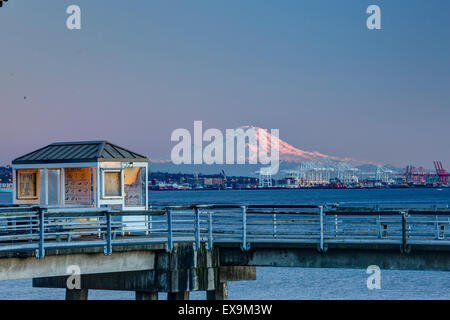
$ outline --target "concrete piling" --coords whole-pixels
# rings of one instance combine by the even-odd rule
[[[88,296],[88,290],[107,290],[134,291],[136,300],[158,300],[158,292],[166,292],[168,300],[189,300],[191,291],[207,291],[207,300],[228,300],[228,281],[235,281],[256,280],[256,268],[252,266],[219,266],[219,248],[214,248],[207,251],[204,244],[196,250],[191,244],[174,243],[173,251],[167,252],[159,248],[149,249],[149,253],[142,255],[153,260],[147,263],[151,268],[145,270],[131,271],[120,269],[116,272],[90,273],[83,273],[84,268],[81,268],[80,282],[81,288],[77,290],[66,290],[66,300],[86,300]],[[33,287],[66,288],[69,275],[60,276],[33,278]],[[91,260],[91,256],[95,257],[96,253],[86,253],[84,259]],[[122,254],[117,248],[114,254],[117,258]],[[124,257],[132,257],[126,250]]]
[[[88,300],[88,289],[66,289],[66,293],[65,298],[67,300]]]
[[[188,291],[184,291],[180,292],[168,292],[167,296],[167,300],[189,300],[190,296],[190,292]]]
[[[135,296],[136,300],[158,300],[158,292],[150,292],[140,291],[136,291],[136,292]]]
[[[226,282],[221,282],[217,287],[215,290],[208,290],[207,293],[207,300],[228,300],[228,283]]]

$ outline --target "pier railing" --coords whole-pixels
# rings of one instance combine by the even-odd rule
[[[329,244],[390,245],[398,245],[407,252],[408,245],[436,245],[450,248],[450,210],[433,208],[429,209],[369,208],[344,208],[327,205],[254,205],[232,204],[162,205],[153,205],[149,211],[118,211],[105,208],[53,208],[31,207],[0,207],[0,252],[17,252],[34,251],[37,258],[44,258],[45,250],[78,248],[103,247],[105,255],[111,255],[115,246],[121,246],[145,244],[164,244],[170,252],[175,242],[191,242],[198,248],[201,243],[206,243],[209,249],[215,244],[228,243],[239,244],[243,250],[248,250],[252,244],[260,243],[275,244],[304,244],[317,246],[318,251],[326,251]]]

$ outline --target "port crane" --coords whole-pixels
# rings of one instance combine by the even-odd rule
[[[405,173],[406,182],[409,183],[429,183],[433,177],[434,175],[433,173],[428,171],[422,167],[415,168],[417,167],[410,165],[409,164],[406,168]]]
[[[450,173],[448,172],[444,169],[441,161],[433,161],[436,172],[436,174],[439,178],[439,180],[440,184],[445,185],[448,183],[450,175]]]
[[[449,181],[450,173],[444,169],[441,161],[433,161],[435,169],[435,173],[432,172],[421,167],[417,168],[411,165],[406,166],[405,177],[407,183],[429,183],[437,180],[441,185],[447,185]]]

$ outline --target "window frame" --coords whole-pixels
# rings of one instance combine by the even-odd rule
[[[39,200],[39,195],[40,189],[38,185],[39,183],[39,175],[38,170],[18,170],[16,174],[17,174],[16,196],[16,200]],[[34,186],[35,196],[22,196],[21,193],[21,176],[24,174],[33,174],[35,177],[35,182]]]
[[[123,170],[121,169],[102,169],[102,175],[101,173],[102,183],[102,191],[101,193],[102,199],[123,199],[124,197],[124,183]],[[118,196],[111,196],[105,195],[105,173],[110,173],[112,172],[119,173],[120,175],[120,195]]]

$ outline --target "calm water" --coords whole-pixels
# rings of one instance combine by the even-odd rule
[[[229,299],[236,299],[423,299],[450,299],[450,272],[412,271],[381,270],[381,290],[369,290],[366,286],[367,275],[364,269],[323,269],[301,268],[257,268],[257,281],[229,283]],[[369,190],[287,190],[203,191],[188,191],[150,192],[150,201],[161,202],[227,202],[272,203],[337,202],[356,205],[360,204],[395,203],[401,202],[412,205],[423,205],[437,203],[444,207],[450,204],[450,189],[383,189]],[[64,299],[65,289],[50,289],[32,288],[30,279],[24,280],[0,281],[0,299]],[[92,291],[88,294],[91,299],[134,299],[134,293],[128,292]],[[0,203],[11,203],[11,194],[0,193]],[[191,299],[205,299],[205,292],[191,293]],[[166,298],[163,293],[160,298]]]

